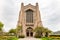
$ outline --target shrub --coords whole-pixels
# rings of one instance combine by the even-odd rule
[[[41,38],[41,36],[37,34],[36,33],[34,37],[37,38]]]
[[[18,38],[14,36],[0,36],[0,40],[18,40]]]
[[[18,40],[18,38],[16,37],[9,37],[8,40]]]
[[[24,35],[20,35],[19,38],[25,38],[25,36]]]
[[[7,40],[7,37],[4,36],[0,36],[0,40]]]

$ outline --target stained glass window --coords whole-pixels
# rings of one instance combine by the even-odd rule
[[[26,22],[29,23],[33,23],[33,11],[29,9],[29,10],[26,11]]]

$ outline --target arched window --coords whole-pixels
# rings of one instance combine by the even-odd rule
[[[26,23],[33,23],[33,11],[29,9],[29,10],[26,11]]]

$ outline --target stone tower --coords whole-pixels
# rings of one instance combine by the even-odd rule
[[[41,21],[41,17],[38,4],[37,2],[35,6],[34,6],[30,4],[29,4],[25,6],[23,5],[25,4],[21,3],[21,9],[19,13],[19,17],[17,26],[22,26],[22,30],[24,30],[18,34],[22,35],[20,33],[24,34],[26,36],[24,37],[29,37],[29,36],[33,37],[35,33],[31,30],[34,30],[35,28],[36,27],[42,27],[43,26]]]

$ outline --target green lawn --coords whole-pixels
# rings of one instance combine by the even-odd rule
[[[4,37],[5,36],[0,36],[0,40],[18,40],[18,38],[14,36],[13,38],[13,36],[9,37],[10,36]]]
[[[49,38],[45,37],[47,38],[40,38],[43,40],[60,40],[60,39],[53,38]]]

